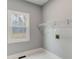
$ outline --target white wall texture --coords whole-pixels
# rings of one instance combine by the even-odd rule
[[[72,0],[49,0],[49,2],[43,6],[43,15],[44,19],[42,20],[47,21],[56,19],[55,20],[57,19],[58,20],[63,20],[67,17],[71,17],[72,13]]]
[[[59,21],[60,24],[64,26],[64,28],[61,28],[57,29],[57,33],[59,33],[61,37],[59,40],[56,40],[55,37],[55,30],[54,32],[55,28],[47,27],[45,28],[44,35],[45,33],[44,42],[44,48],[45,48],[59,56],[63,58],[64,59],[71,59],[72,57],[71,58],[72,52],[72,39],[71,34],[72,36],[71,24],[65,27],[66,24],[65,24],[61,21],[65,20],[67,20],[65,19],[70,17],[71,19],[72,15],[72,0],[49,0],[49,2],[43,6],[43,20],[44,22],[51,21],[52,21],[52,25],[53,23],[53,21]]]

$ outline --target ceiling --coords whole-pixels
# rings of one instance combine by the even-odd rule
[[[36,4],[41,6],[48,2],[48,0],[25,0],[25,1]]]

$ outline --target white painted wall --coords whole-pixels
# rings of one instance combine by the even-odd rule
[[[60,34],[61,38],[60,40],[55,40],[55,36],[53,35],[55,35],[55,31],[53,30],[56,28],[46,27],[44,32],[45,33],[44,42],[44,48],[48,49],[49,50],[59,56],[63,58],[64,59],[71,59],[72,51],[72,40],[71,36],[72,38],[71,34],[72,36],[71,23],[70,25],[64,28],[57,29],[57,32]],[[71,19],[72,15],[72,0],[49,0],[49,2],[45,5],[43,7],[43,20],[44,22],[49,21],[56,21],[54,20],[59,21],[61,22],[59,23],[63,23],[60,25],[64,25],[64,23],[60,21],[66,20],[66,18],[70,17]],[[53,22],[52,23],[53,25]]]
[[[43,42],[44,45],[43,45],[45,49],[47,49],[53,52],[54,53],[59,56],[62,56],[62,51],[63,53],[61,46],[59,42],[60,41],[55,39],[55,32],[56,34],[55,30],[57,30],[51,27],[53,26],[48,25],[50,26],[46,26],[44,29],[44,42],[43,40],[44,44]]]
[[[11,44],[8,44],[8,55],[16,54],[17,53],[25,51],[32,49],[34,49],[42,47],[42,37],[40,32],[38,28],[38,26],[41,22],[42,18],[41,13],[41,8],[38,6],[27,2],[23,0],[8,0],[8,9],[19,11],[27,13],[31,14],[30,15],[30,30],[31,28],[30,33],[30,41],[28,42],[23,42]]]
[[[72,0],[49,0],[49,2],[43,6],[43,15],[44,19],[42,20],[47,21],[56,19],[55,20],[57,19],[58,20],[65,20],[66,17],[71,17],[72,15]]]

